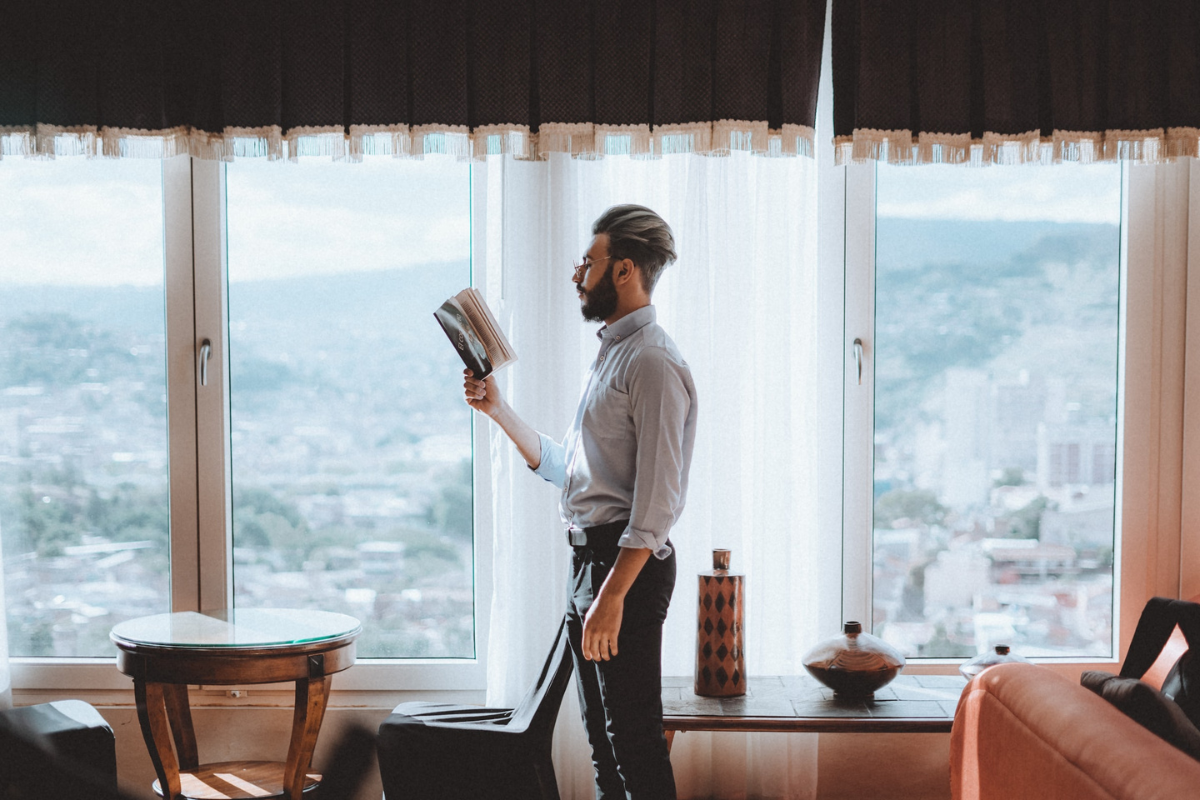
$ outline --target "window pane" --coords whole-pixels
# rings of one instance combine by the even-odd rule
[[[15,656],[100,657],[114,653],[107,635],[113,624],[133,617],[169,611],[168,489],[164,297],[162,164],[158,161],[69,159],[49,162],[7,159],[0,164],[0,354],[0,522],[10,654]]]
[[[244,607],[308,607],[351,614],[365,623],[357,648],[364,657],[474,657],[472,439],[469,407],[446,399],[461,395],[462,370],[432,314],[445,299],[470,284],[470,166],[435,156],[421,162],[381,158],[350,165],[303,159],[299,165],[238,160],[227,170],[235,604]]]
[[[948,167],[882,167],[878,169],[876,288],[874,535],[874,630],[912,656],[961,658],[1005,642],[1025,656],[1111,656],[1112,648],[1119,271],[1120,168],[1114,165],[971,169]]]

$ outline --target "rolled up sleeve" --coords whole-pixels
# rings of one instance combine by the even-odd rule
[[[686,366],[660,347],[650,347],[641,353],[629,373],[630,402],[637,442],[635,481],[630,523],[619,541],[620,546],[650,549],[657,558],[664,559],[673,552],[666,542],[671,528],[683,509],[686,489],[685,429],[689,414],[694,413],[690,374]]]
[[[564,487],[565,481],[565,449],[563,444],[556,442],[545,434],[538,432],[541,446],[541,453],[539,466],[535,469],[531,468],[533,472],[560,489]]]

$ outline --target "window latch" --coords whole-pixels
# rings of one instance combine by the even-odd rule
[[[855,338],[853,342],[857,371],[857,381],[858,385],[862,385],[863,364],[863,343],[861,338]]]
[[[200,344],[198,363],[200,387],[207,386],[208,380],[208,363],[211,353],[211,340],[206,338]]]

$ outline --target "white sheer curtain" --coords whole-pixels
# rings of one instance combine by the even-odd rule
[[[665,631],[664,674],[691,676],[694,668],[697,573],[711,568],[712,547],[732,548],[734,569],[747,574],[747,664],[750,677],[801,672],[800,655],[818,639],[833,632],[819,628],[817,607],[839,592],[840,563],[821,564],[817,519],[817,397],[816,164],[808,159],[765,159],[738,153],[726,158],[680,155],[647,162],[617,156],[590,162],[557,155],[541,164],[491,158],[481,176],[487,191],[485,292],[521,359],[501,374],[500,385],[519,414],[538,429],[559,437],[571,419],[585,373],[597,350],[596,325],[581,322],[570,266],[590,241],[592,221],[610,204],[632,202],[649,205],[673,225],[680,261],[668,269],[653,295],[659,321],[674,338],[692,368],[698,391],[699,419],[687,508],[672,534],[678,556],[678,581]],[[489,668],[489,705],[515,701],[532,678],[564,608],[568,551],[557,517],[557,490],[529,473],[513,447],[493,428],[491,473],[496,539]],[[681,798],[803,798],[816,796],[816,735],[686,733],[676,737],[672,757]],[[568,693],[556,735],[555,760],[564,799],[592,797],[590,764],[573,689]]]

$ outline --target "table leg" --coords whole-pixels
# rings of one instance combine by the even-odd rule
[[[195,770],[199,765],[197,746],[191,714],[187,684],[165,684],[163,688],[165,702],[180,769],[185,770]]]
[[[165,800],[175,800],[182,797],[179,768],[171,741],[171,731],[165,704],[163,684],[151,682],[135,678],[134,685],[136,705],[141,728]]]
[[[319,676],[296,682],[296,694],[292,734],[283,779],[284,793],[292,800],[300,800],[325,710],[332,676]]]
[[[675,737],[676,731],[672,730],[665,730],[664,733],[668,749],[668,753],[670,753],[673,743]]]

